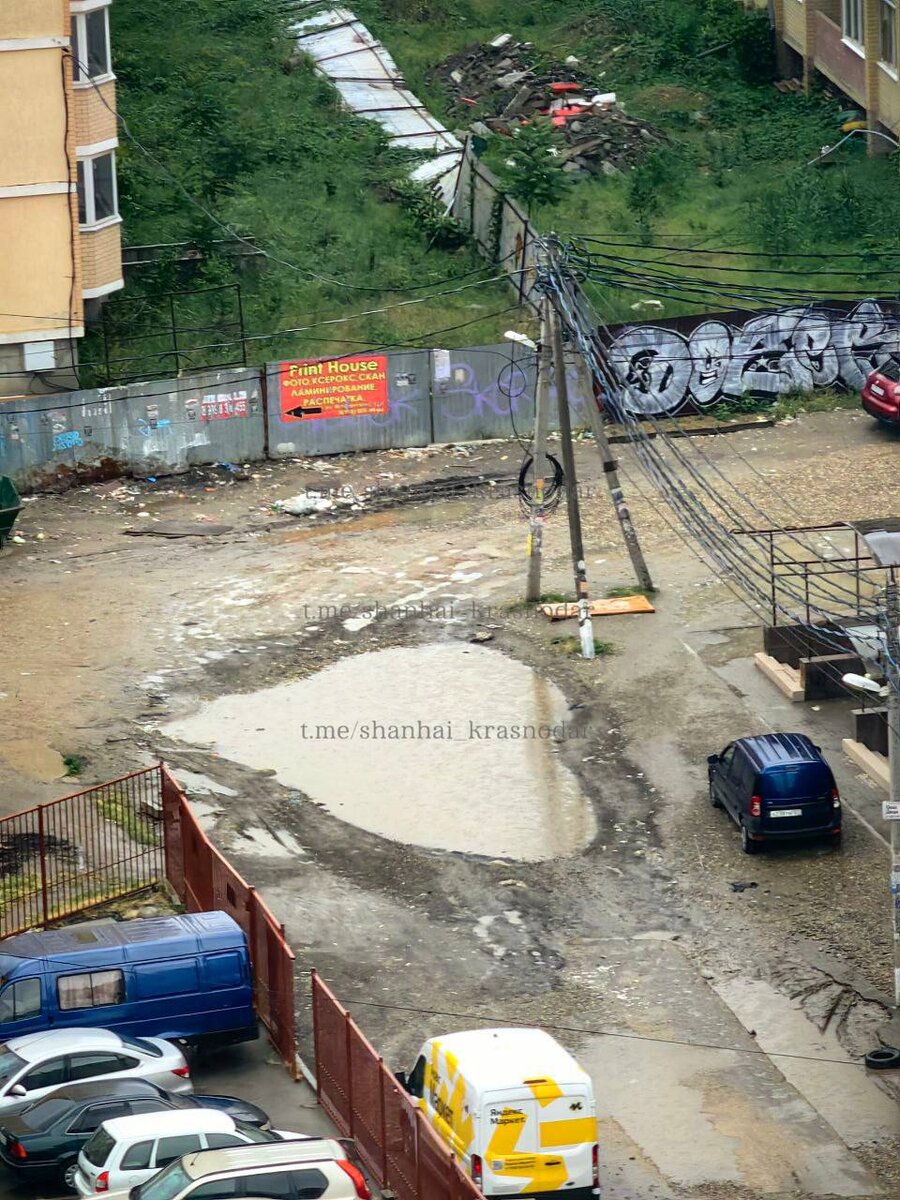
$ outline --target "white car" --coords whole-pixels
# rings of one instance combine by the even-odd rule
[[[0,1114],[24,1101],[34,1101],[66,1084],[88,1079],[117,1078],[140,1078],[149,1080],[174,1093],[192,1092],[189,1067],[183,1055],[175,1045],[162,1039],[122,1035],[105,1029],[67,1028],[25,1035],[0,1044]]]
[[[235,1120],[227,1112],[198,1108],[189,1110],[166,1111],[113,1118],[102,1123],[81,1150],[74,1179],[75,1188],[81,1197],[91,1197],[111,1191],[128,1189],[143,1182],[175,1159],[202,1149],[220,1149],[226,1147],[275,1142],[303,1138],[300,1134],[260,1129]]]
[[[237,1197],[285,1200],[372,1200],[365,1176],[357,1165],[347,1160],[345,1150],[336,1140],[321,1138],[305,1138],[301,1140],[201,1151],[185,1155],[132,1189],[105,1193],[105,1200],[206,1200],[216,1197]]]

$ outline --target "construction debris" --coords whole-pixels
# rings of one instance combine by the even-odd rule
[[[576,175],[616,174],[639,163],[652,147],[669,141],[662,131],[625,113],[614,92],[599,90],[596,82],[576,70],[579,61],[570,56],[558,67],[536,60],[532,43],[514,43],[510,35],[502,34],[486,44],[473,44],[444,60],[429,72],[429,80],[443,84],[455,113],[470,119],[477,108],[481,119],[471,123],[474,134],[511,134],[516,127],[543,116],[551,121],[567,144],[559,155],[567,172]]]

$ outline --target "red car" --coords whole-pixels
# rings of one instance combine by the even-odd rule
[[[880,421],[900,428],[900,366],[895,360],[890,360],[869,375],[861,393],[862,406],[868,413]]]

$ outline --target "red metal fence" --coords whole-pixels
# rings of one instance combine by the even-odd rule
[[[181,788],[162,764],[0,820],[0,937],[40,926],[166,879],[188,911],[220,910],[228,912],[247,934],[252,963],[257,1011],[278,1053],[293,1076],[298,1077],[294,984],[294,957],[282,926],[257,894],[218,851],[200,827]],[[329,988],[312,972],[312,1004],[318,1100],[342,1133],[355,1139],[362,1160],[382,1188],[391,1188],[399,1200],[483,1200],[480,1192],[433,1130]]]
[[[41,926],[166,880],[189,911],[220,910],[228,912],[248,935],[257,1011],[283,1061],[294,1076],[298,1073],[294,1000],[294,957],[280,924],[260,898],[210,842],[198,824],[181,789],[162,764],[0,820],[0,938]]]
[[[247,935],[253,969],[255,1000],[257,1012],[283,1062],[296,1079],[298,1072],[294,994],[294,955],[286,939],[284,929],[264,902],[214,846],[200,827],[181,789],[165,767],[160,767],[166,869],[168,881],[188,911],[220,910],[229,913]]]
[[[0,820],[0,936],[7,936],[77,913],[94,905],[133,893],[164,877],[164,853],[160,817],[160,770],[155,766]]]
[[[312,1004],[318,1101],[342,1133],[355,1139],[360,1157],[382,1188],[390,1188],[399,1200],[482,1200],[481,1193],[433,1130],[347,1012],[314,970],[312,974]]]

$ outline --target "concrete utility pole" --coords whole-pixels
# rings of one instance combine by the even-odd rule
[[[588,400],[588,413],[592,431],[601,459],[605,479],[639,587],[647,593],[654,590],[650,573],[643,555],[638,536],[625,501],[618,475],[618,464],[613,454],[605,432],[604,418],[592,395]]]
[[[891,576],[886,588],[886,628],[887,662],[886,673],[888,689],[887,702],[890,798],[895,804],[900,804],[900,630],[900,599],[895,569],[891,569]],[[891,835],[891,896],[894,970],[894,1007],[900,1009],[900,821],[893,819],[889,821]]]
[[[595,652],[585,563],[568,397],[568,393],[561,328],[558,313],[554,310],[550,313],[555,377],[558,403],[561,444],[565,477],[568,516],[575,582],[582,656],[587,659],[594,659]]]
[[[526,601],[537,602],[541,594],[542,546],[546,516],[544,502],[546,481],[548,416],[550,383],[549,299],[545,297],[542,304],[539,349],[538,379],[536,390],[533,447],[534,496],[531,507],[528,543],[528,570],[526,592]]]

